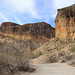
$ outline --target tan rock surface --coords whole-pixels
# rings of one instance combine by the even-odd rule
[[[55,21],[56,27],[55,26],[55,31],[56,35],[55,33],[56,37],[57,37],[62,39],[66,41],[72,40],[73,39],[74,41],[75,37],[75,4],[73,5],[72,6],[60,9],[58,9],[58,13]]]

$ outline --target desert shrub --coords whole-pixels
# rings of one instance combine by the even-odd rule
[[[71,48],[71,51],[74,52],[75,50],[75,46]]]
[[[24,48],[23,49],[18,45],[19,43],[6,43],[5,45],[4,43],[1,43],[1,46],[0,46],[0,60],[2,63],[5,63],[6,65],[2,67],[5,67],[3,69],[5,69],[6,70],[6,72],[9,72],[10,70],[13,69],[13,70],[16,69],[16,70],[21,70],[21,71],[29,71],[33,69],[30,69],[30,64],[29,64],[29,60],[28,59],[32,57],[32,53],[31,53],[27,51]],[[11,74],[7,74],[7,75],[11,75]],[[5,69],[6,67],[8,70]],[[6,75],[6,74],[3,74],[3,75]],[[10,67],[12,68],[10,69]],[[3,48],[2,45],[3,45]],[[1,75],[2,75],[0,72]],[[7,66],[7,65],[9,65]],[[12,67],[11,66],[12,65]],[[14,68],[13,67],[14,67]],[[1,68],[2,69],[2,68]],[[16,68],[17,68],[17,69]]]
[[[27,66],[23,66],[25,65],[22,63],[16,66],[13,66],[13,65],[6,62],[0,61],[0,75],[22,75],[20,74],[19,73],[18,71],[30,72],[34,72],[35,70],[36,69],[32,68],[29,66],[25,67]]]
[[[50,55],[49,59],[51,64],[52,63],[59,61],[58,60],[57,55],[53,54],[51,55]]]
[[[34,54],[33,58],[36,58],[42,55],[42,52],[37,52],[39,53]]]
[[[24,50],[25,49],[19,48],[21,47],[17,45],[19,44],[10,43],[6,43],[8,44],[3,44],[3,49],[1,45],[0,50],[0,61],[6,62],[15,66],[16,66],[22,62],[27,62],[29,65],[29,62],[25,59],[29,59],[27,58],[31,57],[31,54]]]
[[[66,61],[64,59],[60,61],[63,63]]]

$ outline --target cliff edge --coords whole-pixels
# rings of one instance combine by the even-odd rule
[[[55,36],[62,39],[66,41],[74,40],[75,38],[75,4],[73,5],[65,8],[59,9],[58,8],[58,12],[55,22],[56,25],[55,30]]]
[[[8,36],[12,37],[16,39],[22,39],[20,40],[28,39],[33,40],[37,40],[42,41],[40,40],[45,41],[47,41],[55,36],[55,29],[53,28],[48,24],[44,22],[35,23],[29,24],[27,24],[21,25],[9,22],[5,22],[1,24],[0,33],[1,34],[5,35],[3,36]]]

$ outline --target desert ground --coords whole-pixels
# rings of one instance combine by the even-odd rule
[[[35,72],[30,74],[31,75],[75,75],[75,67],[67,65],[66,63],[53,63],[51,64],[33,64],[33,67],[37,70]],[[26,74],[21,74],[24,75]]]

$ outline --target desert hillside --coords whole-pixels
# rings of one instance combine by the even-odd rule
[[[73,59],[74,62],[75,58],[74,60],[75,52],[75,10],[74,12],[75,8],[75,4],[71,6],[65,8],[59,9],[58,10],[57,16],[55,22],[56,26],[55,27],[55,38],[53,38],[51,39],[42,46],[33,51],[34,55],[35,55],[35,59],[31,60],[31,63],[39,63],[37,64],[42,63],[43,65],[43,63],[58,62],[56,61],[63,62],[67,62]]]
[[[48,40],[54,37],[55,37],[55,29],[53,28],[48,24],[44,22],[42,22],[30,24],[19,25],[14,23],[9,22],[5,22],[1,24],[0,30],[0,34],[2,34],[2,35],[11,37],[15,39],[23,40],[28,39],[28,40],[39,41],[37,42],[41,41],[39,42],[45,42],[50,41]]]
[[[69,68],[68,70],[69,71],[70,69],[70,74],[69,72],[64,73],[67,75],[67,74],[71,75],[75,73],[73,69],[75,69],[72,67],[75,67],[75,10],[75,4],[66,8],[58,9],[58,13],[55,22],[55,28],[51,27],[52,26],[44,22],[33,23],[21,25],[15,23],[9,22],[5,22],[1,24],[0,29],[0,74],[7,75],[15,74],[18,75],[26,75],[22,73],[28,73],[36,71],[35,73],[31,74],[32,75],[36,74],[42,75],[45,70],[46,70],[46,72],[50,73],[52,70],[51,75],[52,75],[52,72],[55,73],[59,73],[61,72],[59,71]],[[61,63],[65,63],[69,64],[67,65],[63,64],[65,65],[60,65]],[[52,63],[58,63],[56,64],[55,64],[54,68],[52,68],[54,64],[50,64]],[[30,68],[31,67],[32,67],[35,66],[36,69]],[[56,70],[55,66],[59,68]],[[18,74],[19,72],[23,74]],[[37,68],[36,68],[36,66],[39,67]],[[33,65],[33,66],[30,65],[34,64]],[[62,66],[63,66],[63,68],[62,70]],[[67,66],[69,65],[70,65],[71,66]],[[71,70],[70,67],[72,68]],[[37,71],[37,70],[38,70],[38,74]],[[38,69],[39,68],[40,67],[40,69]],[[40,66],[39,65],[40,63]],[[51,67],[48,67],[49,66]],[[60,70],[59,69],[60,67]],[[54,71],[55,70],[57,71]]]

